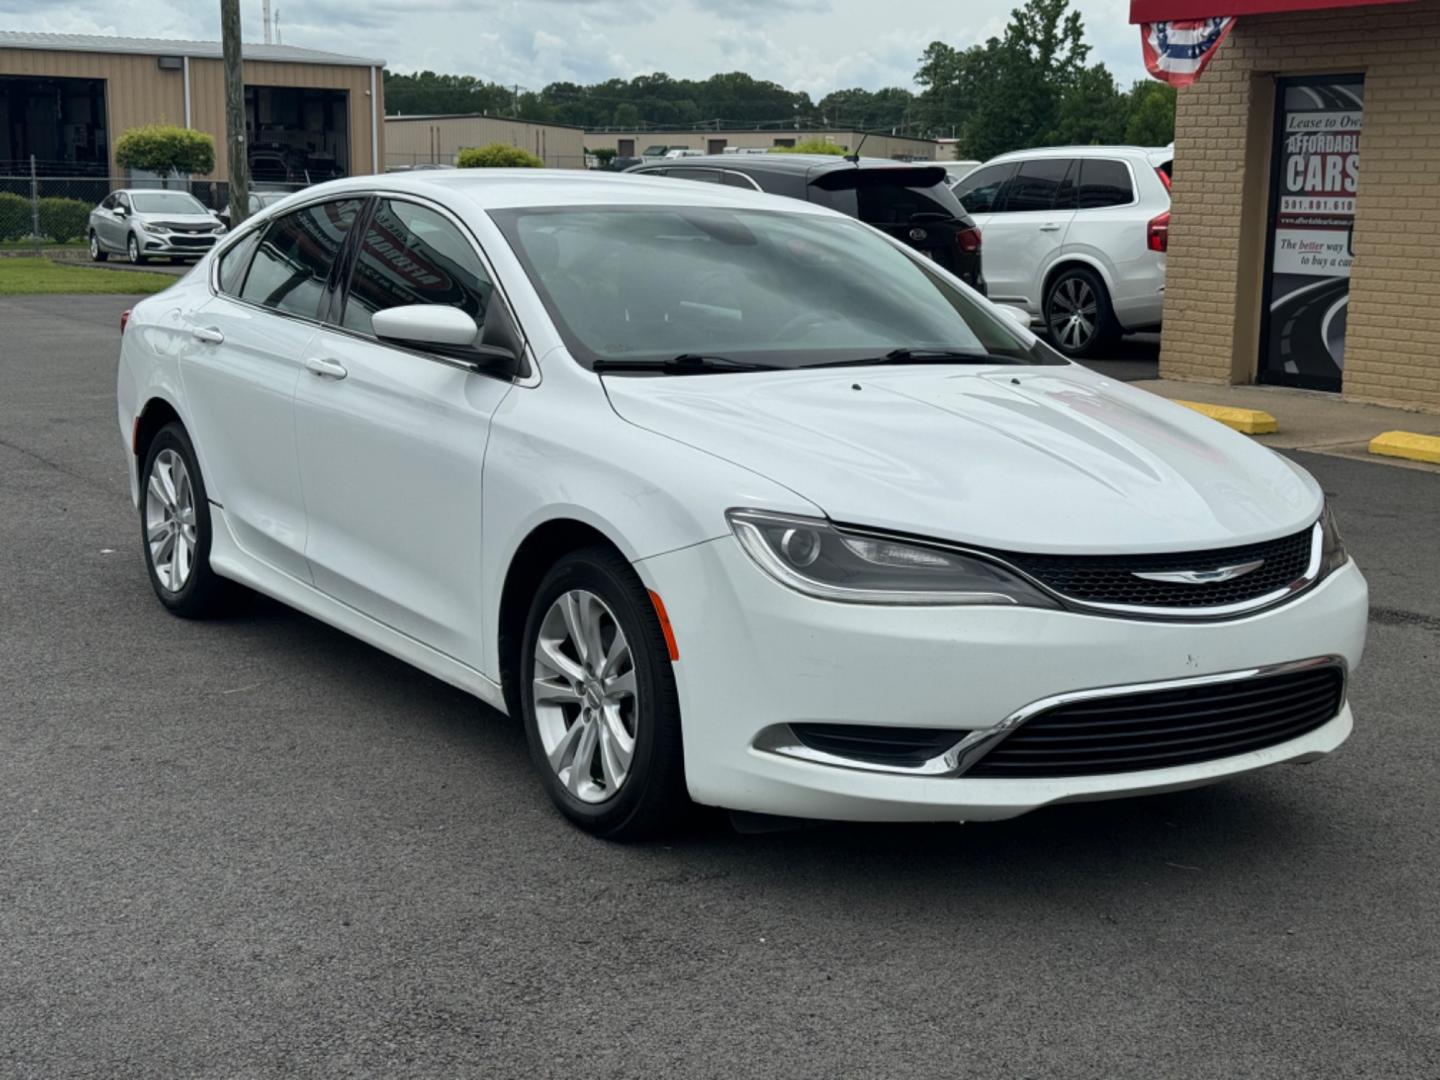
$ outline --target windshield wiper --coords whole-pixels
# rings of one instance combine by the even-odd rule
[[[776,370],[775,365],[731,359],[723,356],[689,353],[684,353],[666,360],[652,360],[599,358],[592,363],[592,368],[596,373],[617,372],[654,372],[677,375],[711,374],[741,371]]]
[[[1018,362],[1011,358],[970,350],[919,347],[915,348],[897,348],[881,356],[849,360],[826,362],[805,366],[822,368],[828,367],[863,366],[890,364],[951,363],[982,364],[1012,364]]]

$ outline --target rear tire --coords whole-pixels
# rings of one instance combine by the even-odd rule
[[[1090,357],[1112,345],[1119,335],[1120,329],[1115,319],[1107,289],[1098,274],[1086,268],[1072,267],[1061,272],[1050,282],[1045,295],[1043,309],[1046,330],[1052,345],[1069,358]]]
[[[240,588],[215,574],[209,562],[213,533],[206,489],[190,439],[183,426],[177,422],[162,428],[149,445],[140,476],[140,530],[148,574],[157,598],[171,613],[184,618],[201,618],[220,613]]]
[[[97,233],[92,230],[89,235],[89,240],[90,258],[95,262],[104,262],[108,260],[108,252],[104,251],[100,244]]]
[[[610,547],[596,546],[565,555],[546,574],[534,596],[524,630],[518,678],[522,717],[532,760],[553,803],[573,823],[594,835],[615,840],[632,840],[674,830],[687,822],[691,807],[685,783],[678,696],[666,639],[648,593],[629,563]]]

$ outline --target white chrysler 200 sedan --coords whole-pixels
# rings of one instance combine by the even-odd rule
[[[205,615],[239,582],[377,646],[521,719],[546,791],[570,820],[605,837],[637,836],[675,823],[692,802],[770,815],[857,820],[997,820],[1049,804],[1186,788],[1281,762],[1311,762],[1340,746],[1353,726],[1345,685],[1365,642],[1368,587],[1342,545],[1316,481],[1289,461],[1193,412],[1072,365],[924,256],[839,213],[723,185],[521,170],[359,177],[309,188],[244,223],[178,285],[135,306],[122,335],[117,402],[149,573],[160,602],[180,616]]]

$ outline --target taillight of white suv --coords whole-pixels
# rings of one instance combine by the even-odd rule
[[[1148,221],[1147,230],[1147,246],[1150,251],[1165,253],[1168,249],[1168,232],[1170,220],[1170,212],[1167,210]]]

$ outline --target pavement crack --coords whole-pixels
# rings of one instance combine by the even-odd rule
[[[1440,633],[1440,617],[1395,608],[1372,606],[1369,611],[1370,620],[1381,625],[1394,626],[1413,626],[1433,632]]]
[[[13,451],[71,478],[79,481],[90,487],[112,494],[110,486],[45,457],[33,451],[0,437],[0,446]]]

